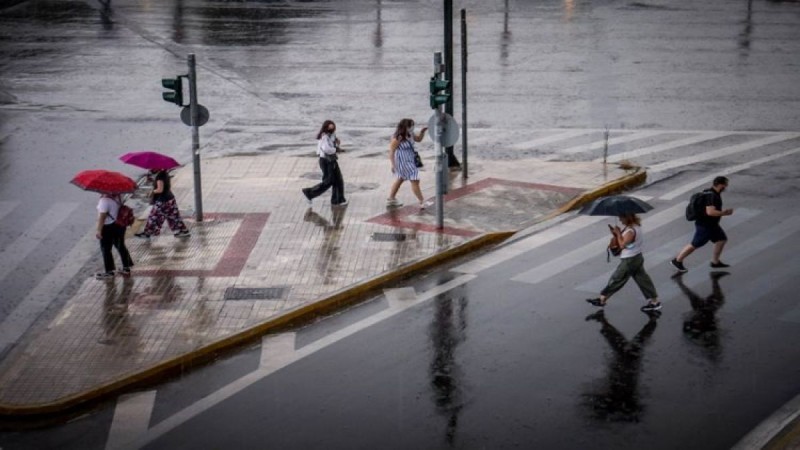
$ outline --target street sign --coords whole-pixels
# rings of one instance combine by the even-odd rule
[[[455,119],[450,114],[441,114],[444,116],[444,120],[442,130],[443,140],[442,145],[445,147],[449,147],[455,144],[459,138],[459,126]],[[436,133],[436,114],[434,113],[430,118],[428,122],[428,132],[431,139],[435,142],[440,138]]]
[[[204,106],[197,104],[198,112],[198,121],[196,125],[199,127],[207,123],[210,117],[209,112]],[[183,123],[187,125],[187,126],[191,126],[191,111],[188,105],[181,110],[180,117]]]

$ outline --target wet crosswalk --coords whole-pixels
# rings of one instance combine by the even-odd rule
[[[800,153],[800,133],[789,132],[665,130],[612,130],[590,129],[507,130],[478,128],[470,130],[470,153],[478,164],[481,158],[496,159],[538,158],[553,161],[626,161],[646,166],[651,179],[686,170],[704,169],[732,174]],[[50,203],[37,203],[39,211],[26,210],[29,223],[20,223],[17,212],[32,206],[23,199],[0,199],[0,226],[3,230],[3,246],[0,250],[0,283],[7,288],[19,270],[39,278],[24,294],[5,299],[0,316],[0,347],[12,342],[86,264],[98,256],[95,243],[88,228],[83,239],[75,241],[74,234],[84,235],[84,230],[72,231],[71,242],[56,249],[45,243],[49,240],[64,240],[64,230],[78,209],[88,205],[55,200]],[[530,268],[514,277],[516,282],[536,283],[582,262],[585,254],[596,254],[605,244],[605,236],[556,259],[545,266]],[[352,153],[348,157],[363,157],[384,152],[389,130],[381,127],[343,129],[343,138]],[[235,134],[262,136],[256,142],[268,140],[283,143],[273,148],[298,153],[305,152],[305,128],[267,127],[249,127]],[[659,201],[676,201],[667,210],[647,219],[650,231],[681,215],[682,199],[687,193],[708,183],[707,177],[700,176],[658,196]],[[597,222],[597,218],[581,218],[527,240],[520,248],[512,246],[494,253],[494,259],[508,258]],[[30,261],[46,258],[52,265],[40,274]],[[480,259],[466,264],[462,270],[472,273],[488,263]],[[431,158],[432,144],[426,139],[421,149],[425,157]],[[750,218],[744,210],[729,225]],[[598,280],[582,283],[582,289],[596,288]],[[667,257],[656,251],[653,263]],[[225,145],[234,147],[228,139]],[[677,241],[665,246],[671,248]]]

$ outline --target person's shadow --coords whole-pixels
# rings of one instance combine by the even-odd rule
[[[323,229],[324,237],[324,241],[319,248],[319,254],[316,263],[318,271],[323,277],[324,284],[331,284],[335,282],[335,277],[339,268],[339,240],[341,236],[342,224],[347,208],[345,207],[335,207],[331,209],[332,214],[331,221],[320,215],[310,208],[304,213],[304,221],[313,223]]]
[[[702,297],[687,287],[684,283],[680,273],[672,278],[690,302],[693,311],[686,314],[683,324],[683,333],[689,342],[698,346],[708,360],[715,363],[719,361],[722,354],[722,348],[718,323],[716,316],[717,311],[723,306],[725,299],[719,283],[720,278],[729,275],[729,272],[710,272],[710,277],[712,284],[712,291],[710,295]]]
[[[593,389],[582,394],[582,402],[589,412],[592,419],[607,422],[639,422],[645,409],[639,394],[639,378],[642,367],[643,350],[656,329],[657,320],[660,315],[657,311],[648,314],[648,321],[633,339],[629,340],[611,324],[607,320],[602,309],[586,318],[587,321],[594,320],[602,325],[600,332],[614,352],[608,360],[607,377]]]

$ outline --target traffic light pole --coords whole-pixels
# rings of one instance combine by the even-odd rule
[[[197,83],[195,63],[195,54],[188,54],[188,65],[189,71],[188,75],[189,83],[191,128],[192,130],[192,155],[194,175],[195,213],[195,218],[197,222],[203,222],[203,216],[200,163],[199,142],[199,111],[197,97]]]
[[[453,80],[453,0],[444,0],[444,12],[443,16],[444,26],[444,71],[446,80]],[[450,146],[445,149],[448,158],[447,163],[448,168],[461,169],[460,164],[454,155],[454,146]],[[451,94],[445,106],[445,112],[452,116],[454,113],[454,97],[452,94],[452,84],[447,92]]]
[[[444,202],[444,194],[446,190],[447,177],[445,173],[447,169],[447,157],[443,143],[444,138],[443,134],[443,124],[445,117],[441,110],[443,105],[435,105],[435,128],[433,136],[438,137],[434,139],[435,147],[435,153],[436,157],[435,162],[436,184],[436,226],[438,230],[443,230]],[[437,51],[434,55],[434,79],[441,79],[442,71],[442,53]]]

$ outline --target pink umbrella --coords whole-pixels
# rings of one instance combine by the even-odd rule
[[[153,151],[143,151],[141,152],[131,152],[121,156],[120,158],[123,162],[142,168],[150,170],[168,170],[181,166],[177,161],[170,157]]]

